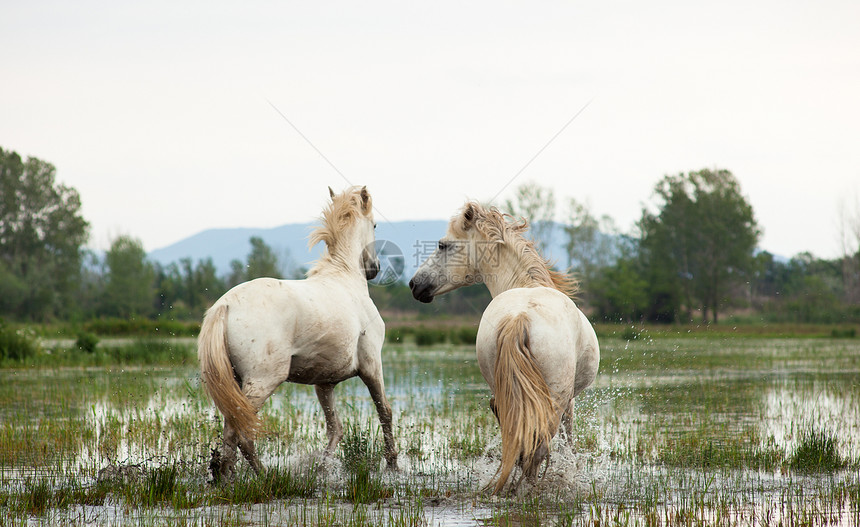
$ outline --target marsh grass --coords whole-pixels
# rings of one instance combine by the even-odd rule
[[[210,450],[220,443],[221,420],[200,389],[197,366],[166,365],[194,355],[187,342],[101,341],[93,353],[67,350],[79,360],[75,367],[0,370],[0,521],[0,525],[99,523],[146,525],[181,525],[590,525],[859,525],[860,393],[856,392],[858,341],[814,339],[669,339],[644,330],[636,339],[602,338],[602,366],[596,385],[577,398],[572,445],[556,439],[547,476],[534,486],[524,482],[517,494],[494,499],[479,491],[498,467],[498,427],[488,405],[488,390],[475,363],[473,347],[449,344],[419,347],[412,341],[384,349],[386,386],[395,414],[395,439],[402,456],[400,472],[385,471],[376,412],[362,383],[349,381],[338,386],[336,403],[347,426],[335,460],[320,455],[326,443],[323,417],[312,388],[285,383],[262,411],[267,434],[257,443],[266,471],[257,477],[244,464],[231,484],[211,485],[206,471]],[[796,456],[817,460],[811,471],[792,464]],[[797,430],[819,431],[808,442]],[[820,464],[833,454],[837,464]]]
[[[840,455],[837,448],[837,441],[835,435],[826,430],[819,430],[810,427],[803,432],[799,443],[788,462],[788,466],[802,472],[830,472],[842,469],[850,463]]]
[[[341,441],[340,448],[343,469],[346,474],[345,481],[344,497],[355,503],[370,503],[392,495],[393,491],[385,485],[379,473],[383,452],[379,439],[376,426],[351,420],[344,425],[344,435]]]
[[[757,470],[774,470],[781,466],[785,453],[771,443],[763,443],[752,428],[738,434],[724,435],[705,428],[700,429],[671,434],[667,437],[658,457],[658,461],[670,465],[680,467],[691,467],[703,469],[714,468],[723,468]]]
[[[318,467],[313,464],[301,470],[274,468],[267,469],[264,474],[257,477],[239,478],[229,484],[216,486],[208,500],[213,504],[224,503],[237,504],[262,503],[274,500],[281,500],[291,498],[312,498],[323,488],[318,475]]]

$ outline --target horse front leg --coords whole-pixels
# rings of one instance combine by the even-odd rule
[[[372,399],[377,409],[384,437],[384,453],[387,469],[392,470],[397,470],[397,459],[398,453],[396,449],[393,436],[392,421],[392,411],[384,390],[384,382],[382,378],[381,367],[380,370],[369,376],[363,375],[359,376],[368,388]]]
[[[343,427],[334,405],[333,391],[336,384],[323,384],[319,385],[315,385],[315,390],[323,411],[326,423],[326,432],[328,439],[328,444],[325,450],[325,454],[329,456],[333,455],[336,447],[343,436]]]

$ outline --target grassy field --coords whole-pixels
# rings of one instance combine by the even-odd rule
[[[385,471],[375,410],[361,381],[351,379],[336,388],[337,404],[347,432],[336,457],[324,458],[325,434],[322,414],[311,387],[285,384],[263,409],[267,433],[258,446],[267,473],[256,478],[243,463],[234,484],[213,486],[208,471],[211,450],[219,444],[220,419],[200,388],[193,339],[104,341],[92,352],[78,351],[70,341],[49,342],[30,366],[0,369],[0,525],[77,524],[120,525],[718,525],[860,525],[860,339],[829,338],[826,331],[791,338],[704,329],[699,334],[621,326],[598,328],[603,353],[597,383],[578,400],[574,438],[556,438],[547,472],[536,485],[522,484],[517,494],[491,498],[483,489],[498,467],[500,448],[497,426],[488,406],[489,392],[476,366],[473,346],[446,343],[418,347],[409,336],[386,346],[383,353],[387,390],[395,412],[395,433],[400,455],[400,471]]]

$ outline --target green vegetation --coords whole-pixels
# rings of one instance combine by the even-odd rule
[[[346,475],[344,497],[348,500],[355,503],[367,503],[376,502],[392,494],[391,490],[386,488],[379,475],[379,469],[383,456],[381,444],[374,429],[370,430],[366,425],[349,420],[344,427],[344,434],[340,447],[341,459]]]
[[[40,348],[38,342],[33,334],[25,329],[17,329],[8,325],[0,318],[0,362],[11,361],[17,362],[24,361],[33,357],[39,352]]]
[[[844,467],[849,463],[838,453],[836,436],[825,430],[817,430],[813,428],[809,428],[802,433],[800,442],[790,459],[788,465],[792,468],[803,472],[834,471]]]
[[[68,307],[77,304],[77,287],[82,266],[81,246],[87,241],[89,225],[80,214],[81,200],[77,191],[56,182],[56,168],[51,164],[32,157],[23,160],[17,153],[0,149],[0,315],[30,321],[41,321],[69,315]]]
[[[194,343],[176,338],[157,343],[133,339],[101,341],[93,353],[70,349],[80,363],[101,356],[101,366],[0,370],[0,511],[8,523],[73,523],[83,504],[91,521],[146,525],[168,516],[180,524],[253,525],[434,525],[439,524],[518,525],[658,524],[670,517],[673,523],[734,525],[752,517],[782,525],[827,525],[850,522],[860,510],[860,413],[860,395],[856,390],[858,340],[829,338],[829,331],[813,338],[765,338],[717,333],[683,334],[637,326],[634,339],[623,338],[620,326],[614,335],[602,327],[602,362],[597,384],[577,398],[572,441],[556,438],[546,476],[534,486],[524,483],[519,493],[491,499],[479,490],[490,480],[499,460],[498,430],[471,345],[417,346],[407,330],[406,341],[385,346],[386,385],[395,408],[395,439],[401,454],[399,472],[385,471],[375,410],[361,381],[344,382],[336,391],[345,434],[334,457],[321,455],[327,439],[314,391],[305,386],[284,384],[262,411],[267,434],[256,445],[267,471],[256,477],[243,461],[235,481],[215,485],[208,471],[209,453],[219,442],[221,422],[200,388],[197,365],[171,362],[170,353],[192,355]],[[162,363],[127,362],[139,354],[161,355]],[[104,350],[121,348],[138,351],[111,355]]]
[[[737,179],[726,169],[703,170],[666,176],[656,183],[652,202],[646,204],[634,233],[623,233],[609,216],[595,217],[586,205],[569,198],[561,211],[553,190],[533,183],[519,186],[505,202],[506,212],[532,220],[531,235],[539,247],[562,235],[568,261],[555,263],[561,268],[569,268],[583,285],[577,299],[595,322],[630,322],[692,324],[703,322],[755,325],[778,323],[852,325],[860,324],[860,237],[849,236],[860,231],[860,211],[848,212],[839,217],[844,255],[829,261],[804,252],[786,260],[755,249],[761,229]],[[276,253],[259,238],[251,238],[245,261],[233,260],[229,274],[219,277],[211,259],[185,259],[165,265],[149,262],[140,241],[129,235],[118,236],[103,257],[85,250],[89,226],[81,216],[81,198],[75,190],[56,183],[56,167],[33,157],[23,160],[16,152],[0,150],[0,214],[0,316],[17,323],[71,323],[97,335],[140,334],[146,322],[163,327],[169,334],[193,336],[193,325],[201,320],[204,310],[233,285],[261,276],[297,278],[304,274]],[[371,287],[371,296],[387,320],[405,320],[414,325],[443,319],[464,327],[461,317],[477,319],[491,298],[483,286],[462,288],[425,305],[414,302],[404,279],[387,287]],[[468,342],[469,334],[446,336],[451,343]],[[131,322],[122,330],[121,320]]]
[[[326,439],[317,399],[306,386],[284,385],[261,412],[267,433],[257,446],[268,470],[256,477],[243,464],[234,482],[213,485],[206,466],[222,430],[215,411],[200,389],[194,341],[204,309],[234,284],[260,276],[297,276],[257,237],[245,261],[234,261],[230,276],[218,277],[211,259],[160,266],[149,262],[140,242],[129,235],[116,238],[103,258],[83,250],[88,228],[77,191],[57,184],[51,164],[0,150],[0,314],[0,391],[0,517],[5,524],[90,523],[90,514],[108,523],[214,525],[427,525],[451,517],[484,525],[736,525],[827,525],[860,521],[860,452],[857,331],[860,326],[860,240],[847,240],[844,256],[830,261],[802,253],[787,261],[754,250],[760,229],[736,179],[725,169],[667,176],[655,186],[656,202],[643,213],[636,236],[619,231],[610,217],[595,218],[587,207],[571,200],[563,229],[569,261],[584,285],[577,302],[588,309],[601,340],[602,362],[597,384],[577,399],[572,438],[555,440],[546,478],[498,500],[480,493],[499,461],[498,429],[474,355],[478,318],[491,298],[483,286],[462,288],[427,305],[416,303],[405,283],[369,288],[388,325],[384,356],[386,381],[395,410],[395,431],[403,469],[397,473],[384,471],[373,405],[360,381],[342,383],[336,400],[347,427],[336,457],[321,456]],[[526,184],[507,203],[510,212],[531,218],[536,243],[546,243],[555,227],[556,200],[552,190]]]
[[[148,337],[114,340],[101,342],[93,334],[83,333],[74,341],[61,341],[54,345],[47,346],[24,330],[7,330],[0,327],[0,367],[54,368],[65,366],[153,365],[157,364],[170,365],[196,364],[196,345],[192,339],[183,340]]]
[[[431,346],[445,342],[448,336],[448,332],[446,330],[439,328],[428,328],[423,326],[419,326],[413,330],[415,342],[418,346]]]
[[[86,332],[81,332],[77,334],[77,339],[75,343],[76,348],[87,353],[94,353],[99,341],[98,337],[92,333]]]

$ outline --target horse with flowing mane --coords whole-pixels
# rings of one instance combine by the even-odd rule
[[[367,387],[378,412],[384,437],[384,453],[388,468],[397,469],[397,455],[392,432],[392,412],[384,390],[381,350],[384,337],[384,323],[369,295],[366,281],[374,278],[380,269],[376,253],[372,199],[366,188],[353,187],[337,195],[330,189],[331,203],[323,212],[321,224],[310,236],[309,246],[324,241],[325,249],[304,280],[282,280],[259,278],[236,286],[222,296],[205,314],[198,340],[198,353],[205,389],[224,418],[222,452],[213,454],[212,471],[216,480],[235,475],[237,445],[255,472],[260,473],[262,468],[253,443],[263,427],[257,412],[282,382],[313,384],[325,417],[328,442],[324,452],[331,455],[343,435],[342,425],[334,406],[333,389],[338,383],[358,375]]]
[[[524,477],[533,482],[542,461],[549,460],[549,444],[563,422],[569,442],[572,437],[573,398],[596,379],[599,361],[599,345],[592,325],[570,298],[576,291],[578,285],[567,275],[554,271],[548,262],[522,234],[527,230],[527,222],[511,222],[509,216],[474,202],[468,202],[449,224],[447,232],[432,255],[421,264],[409,284],[414,297],[421,302],[431,302],[434,297],[464,286],[484,282],[493,298],[481,317],[476,343],[478,365],[493,394],[490,404],[499,422],[502,438],[502,458],[493,494],[502,491],[516,463],[522,468],[522,476],[513,483],[512,490],[516,489]]]

